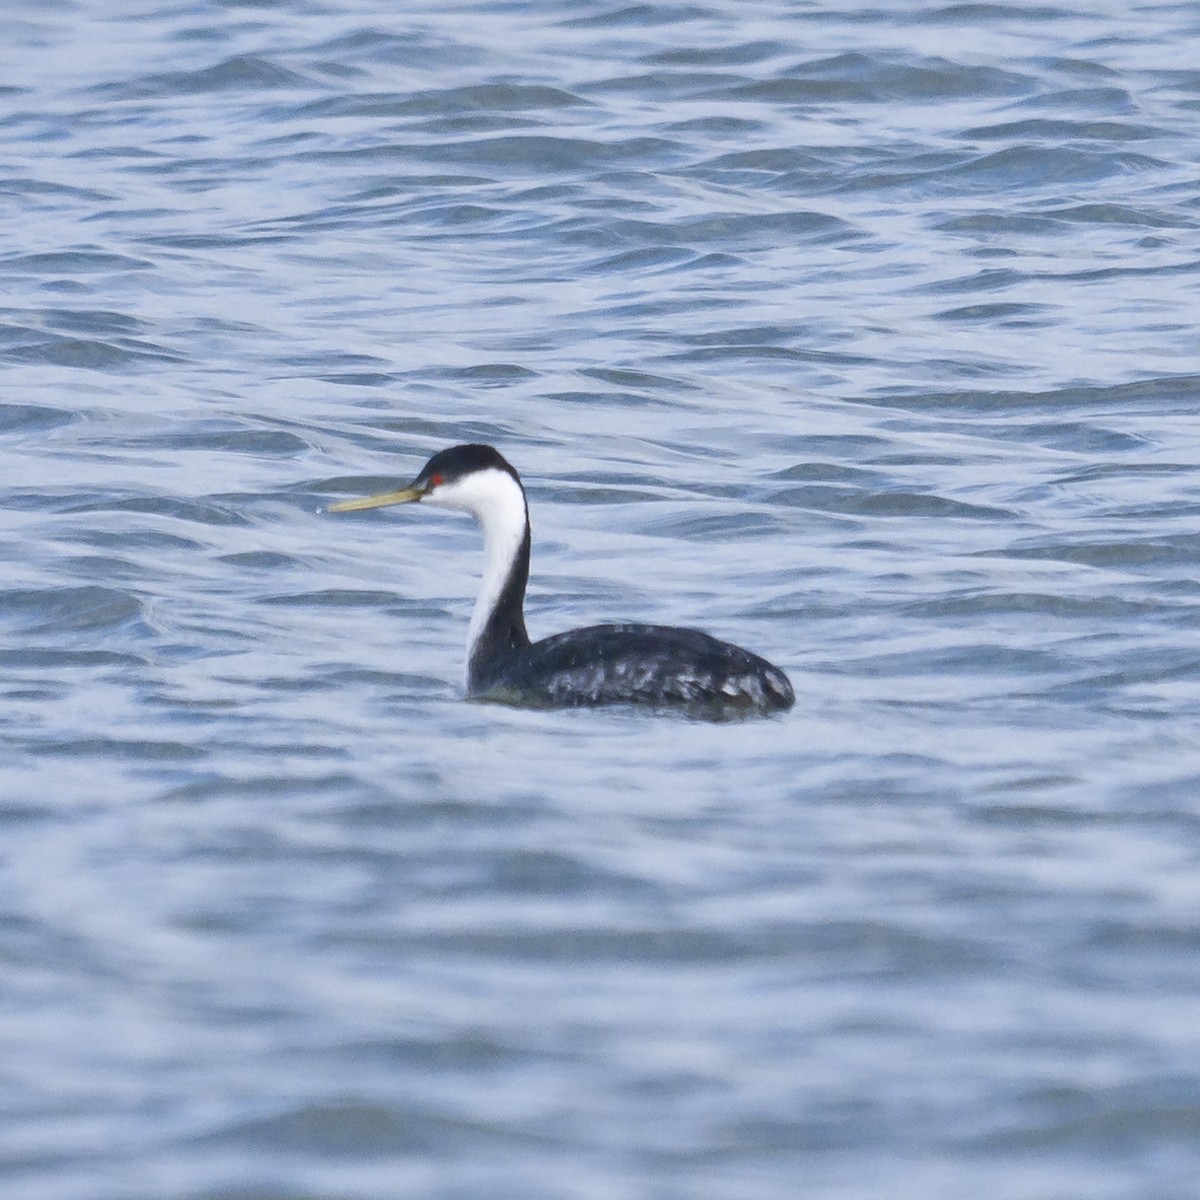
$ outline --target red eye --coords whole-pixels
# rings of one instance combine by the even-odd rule
[[[444,482],[444,477],[440,474],[435,474],[430,477],[430,482],[432,486],[441,486]]]

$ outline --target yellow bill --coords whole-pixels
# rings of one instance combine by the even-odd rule
[[[327,512],[345,512],[375,508],[418,501],[422,498],[425,492],[419,489],[409,487],[361,498],[338,502],[328,506]]]

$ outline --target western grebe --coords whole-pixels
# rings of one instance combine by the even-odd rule
[[[594,706],[621,703],[687,707],[697,710],[762,712],[789,709],[795,700],[787,675],[761,657],[696,630],[643,624],[611,624],[580,628],[531,643],[526,630],[523,608],[529,570],[531,539],[526,496],[517,472],[492,446],[473,444],[449,448],[433,455],[412,483],[398,490],[330,505],[329,512],[344,512],[418,501],[471,513],[483,528],[485,555],[483,578],[468,632],[467,692],[470,697],[538,707]]]

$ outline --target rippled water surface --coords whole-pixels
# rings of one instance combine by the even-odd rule
[[[1200,10],[1193,4],[574,3],[423,4],[11,2],[0,52],[0,556],[0,1185],[20,1200],[795,1200],[1184,1200],[1200,1180]],[[524,472],[534,516],[533,635],[618,618],[699,625],[779,661],[796,683],[797,707],[782,718],[717,725],[624,712],[523,712],[461,700],[462,646],[478,568],[478,532],[450,514],[411,509],[331,516],[326,503],[409,478],[438,447],[492,441]]]

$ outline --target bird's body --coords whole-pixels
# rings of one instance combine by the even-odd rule
[[[780,710],[791,707],[795,696],[786,675],[767,661],[739,647],[691,629],[639,624],[609,624],[577,629],[531,643],[525,627],[523,608],[529,570],[531,537],[525,493],[515,469],[491,446],[465,445],[435,454],[408,488],[330,506],[333,512],[419,501],[470,512],[484,528],[485,572],[468,633],[467,690],[470,697],[536,707],[580,707],[622,703],[678,707],[715,714]]]
[[[644,624],[605,624],[573,630],[534,642],[478,675],[473,690],[476,695],[540,707],[567,707],[630,703],[695,707],[716,706],[752,709],[789,708],[793,694],[784,674],[761,658],[697,630]]]

